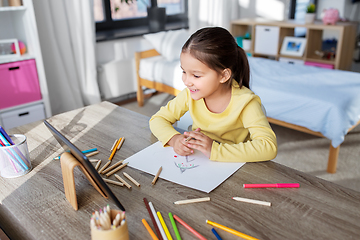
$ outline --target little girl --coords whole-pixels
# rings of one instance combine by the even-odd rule
[[[183,71],[182,80],[187,87],[165,106],[160,109],[150,120],[150,128],[153,134],[166,146],[171,145],[177,154],[184,156],[192,154],[196,148],[207,156],[210,160],[226,162],[250,162],[270,160],[276,157],[277,151],[276,137],[269,124],[262,110],[260,98],[249,89],[250,73],[246,54],[236,43],[232,35],[225,29],[218,27],[210,27],[201,29],[194,33],[183,46],[180,57],[181,67]],[[172,124],[179,120],[189,110],[193,122],[192,131],[181,134],[173,128]]]

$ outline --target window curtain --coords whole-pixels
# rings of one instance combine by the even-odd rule
[[[189,0],[189,18],[190,32],[194,32],[199,29],[204,27],[211,26],[217,26],[225,28],[229,31],[231,26],[231,21],[240,18],[240,7],[239,0]]]
[[[58,0],[54,1],[42,0],[33,0],[34,7],[38,30],[41,49],[44,61],[44,65],[48,87],[52,111],[53,115],[92,104],[99,103],[101,99],[99,89],[97,82],[95,52],[95,26],[93,16],[93,0]]]

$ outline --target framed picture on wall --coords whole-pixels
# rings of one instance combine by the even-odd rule
[[[281,48],[280,54],[285,55],[302,57],[303,56],[306,44],[306,38],[292,37],[287,36],[287,37],[284,38]]]

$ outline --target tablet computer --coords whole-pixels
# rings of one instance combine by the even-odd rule
[[[73,144],[64,136],[48,122],[44,119],[44,123],[48,128],[55,138],[65,150],[70,150],[71,154],[78,160],[87,171],[91,177],[94,181],[107,197],[111,199],[115,203],[117,207],[123,211],[125,211],[125,209],[117,198],[108,186],[94,167],[86,156]]]

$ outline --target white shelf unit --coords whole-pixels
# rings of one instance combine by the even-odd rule
[[[28,121],[41,120],[37,118],[49,117],[52,115],[51,110],[48,90],[44,67],[38,35],[38,33],[32,0],[22,0],[22,6],[6,6],[0,7],[0,40],[15,39],[22,41],[26,46],[27,52],[19,57],[0,58],[0,64],[4,64],[32,59],[35,59],[38,80],[41,94],[41,98],[40,100],[0,109],[0,124],[3,125],[4,121],[3,117],[11,115],[12,112],[18,112],[22,109],[27,112],[27,108],[31,109],[35,106],[43,105],[44,113],[41,117],[40,115],[28,119],[24,118],[24,122],[19,118],[16,125],[22,125],[30,122]],[[0,93],[7,90],[5,89],[1,88]],[[0,79],[5,77],[0,76]]]

